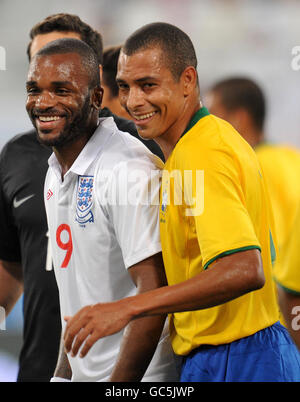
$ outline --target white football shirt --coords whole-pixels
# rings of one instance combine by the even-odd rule
[[[159,197],[160,173],[163,163],[138,140],[129,134],[120,132],[114,122],[112,117],[101,119],[97,129],[62,180],[60,166],[54,154],[51,155],[45,183],[45,201],[55,273],[59,291],[63,331],[65,327],[64,316],[73,316],[84,306],[102,302],[108,302],[136,294],[136,288],[127,270],[131,266],[161,251],[158,216],[159,212]],[[85,358],[68,356],[73,373],[72,381],[108,381],[118,355],[123,332],[98,340],[91,349]],[[177,381],[177,375],[167,327],[167,325],[143,381]]]

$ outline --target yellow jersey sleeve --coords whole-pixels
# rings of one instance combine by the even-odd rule
[[[202,261],[204,269],[217,258],[236,252],[254,248],[261,249],[246,203],[241,177],[242,173],[237,162],[223,146],[223,149],[204,149],[195,155],[191,154],[185,167],[194,172],[198,170],[203,172],[203,195],[204,201],[202,210],[196,207],[190,209],[196,212],[194,216],[198,241],[201,249]],[[193,187],[192,198],[196,198],[199,191],[196,187],[197,181],[195,178],[184,188]],[[253,180],[260,181],[258,169]]]
[[[277,283],[284,288],[287,292],[293,293],[300,294],[300,206],[298,210],[297,216],[294,223],[293,228],[286,242],[285,247],[281,251],[279,258],[278,264],[275,264],[274,271],[274,277]]]

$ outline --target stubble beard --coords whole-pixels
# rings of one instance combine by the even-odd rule
[[[88,122],[91,112],[90,101],[89,97],[86,97],[84,104],[81,110],[70,123],[66,123],[64,129],[54,138],[49,138],[45,137],[42,139],[39,134],[36,125],[33,120],[33,124],[36,129],[38,141],[43,145],[50,147],[60,148],[71,144],[86,133],[88,129]],[[44,134],[48,134],[45,131]]]

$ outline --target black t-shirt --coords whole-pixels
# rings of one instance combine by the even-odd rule
[[[48,166],[47,162],[52,150],[42,145],[37,141],[36,132],[32,131],[16,136],[5,145],[0,155],[0,259],[7,261],[17,261],[22,263],[24,286],[24,319],[23,344],[19,359],[19,366],[18,381],[49,381],[53,374],[57,361],[61,331],[58,291],[53,270],[46,270],[46,259],[48,242],[46,213],[44,208],[43,191],[44,181]],[[100,112],[101,117],[113,116],[119,129],[130,133],[140,139],[133,122],[112,115],[110,110],[106,109]],[[150,150],[154,150],[153,141],[146,141],[146,145]]]

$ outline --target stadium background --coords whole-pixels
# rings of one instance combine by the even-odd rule
[[[266,127],[267,138],[271,141],[288,143],[300,147],[300,115],[299,111],[300,99],[300,72],[292,69],[292,49],[296,46],[300,46],[300,2],[296,0],[84,0],[65,0],[63,6],[61,0],[0,0],[0,46],[6,50],[5,70],[0,70],[0,149],[14,135],[32,127],[27,116],[24,105],[26,97],[25,84],[28,65],[26,50],[29,38],[28,33],[34,24],[51,14],[61,12],[77,14],[84,20],[103,34],[104,46],[121,44],[126,37],[136,29],[149,22],[162,21],[175,24],[189,34],[195,46],[199,63],[198,70],[202,95],[217,80],[233,75],[246,75],[256,80],[265,92],[268,104]],[[0,381],[15,381],[17,369],[17,358],[21,344],[22,318],[22,297],[6,321],[6,330],[0,330]]]

